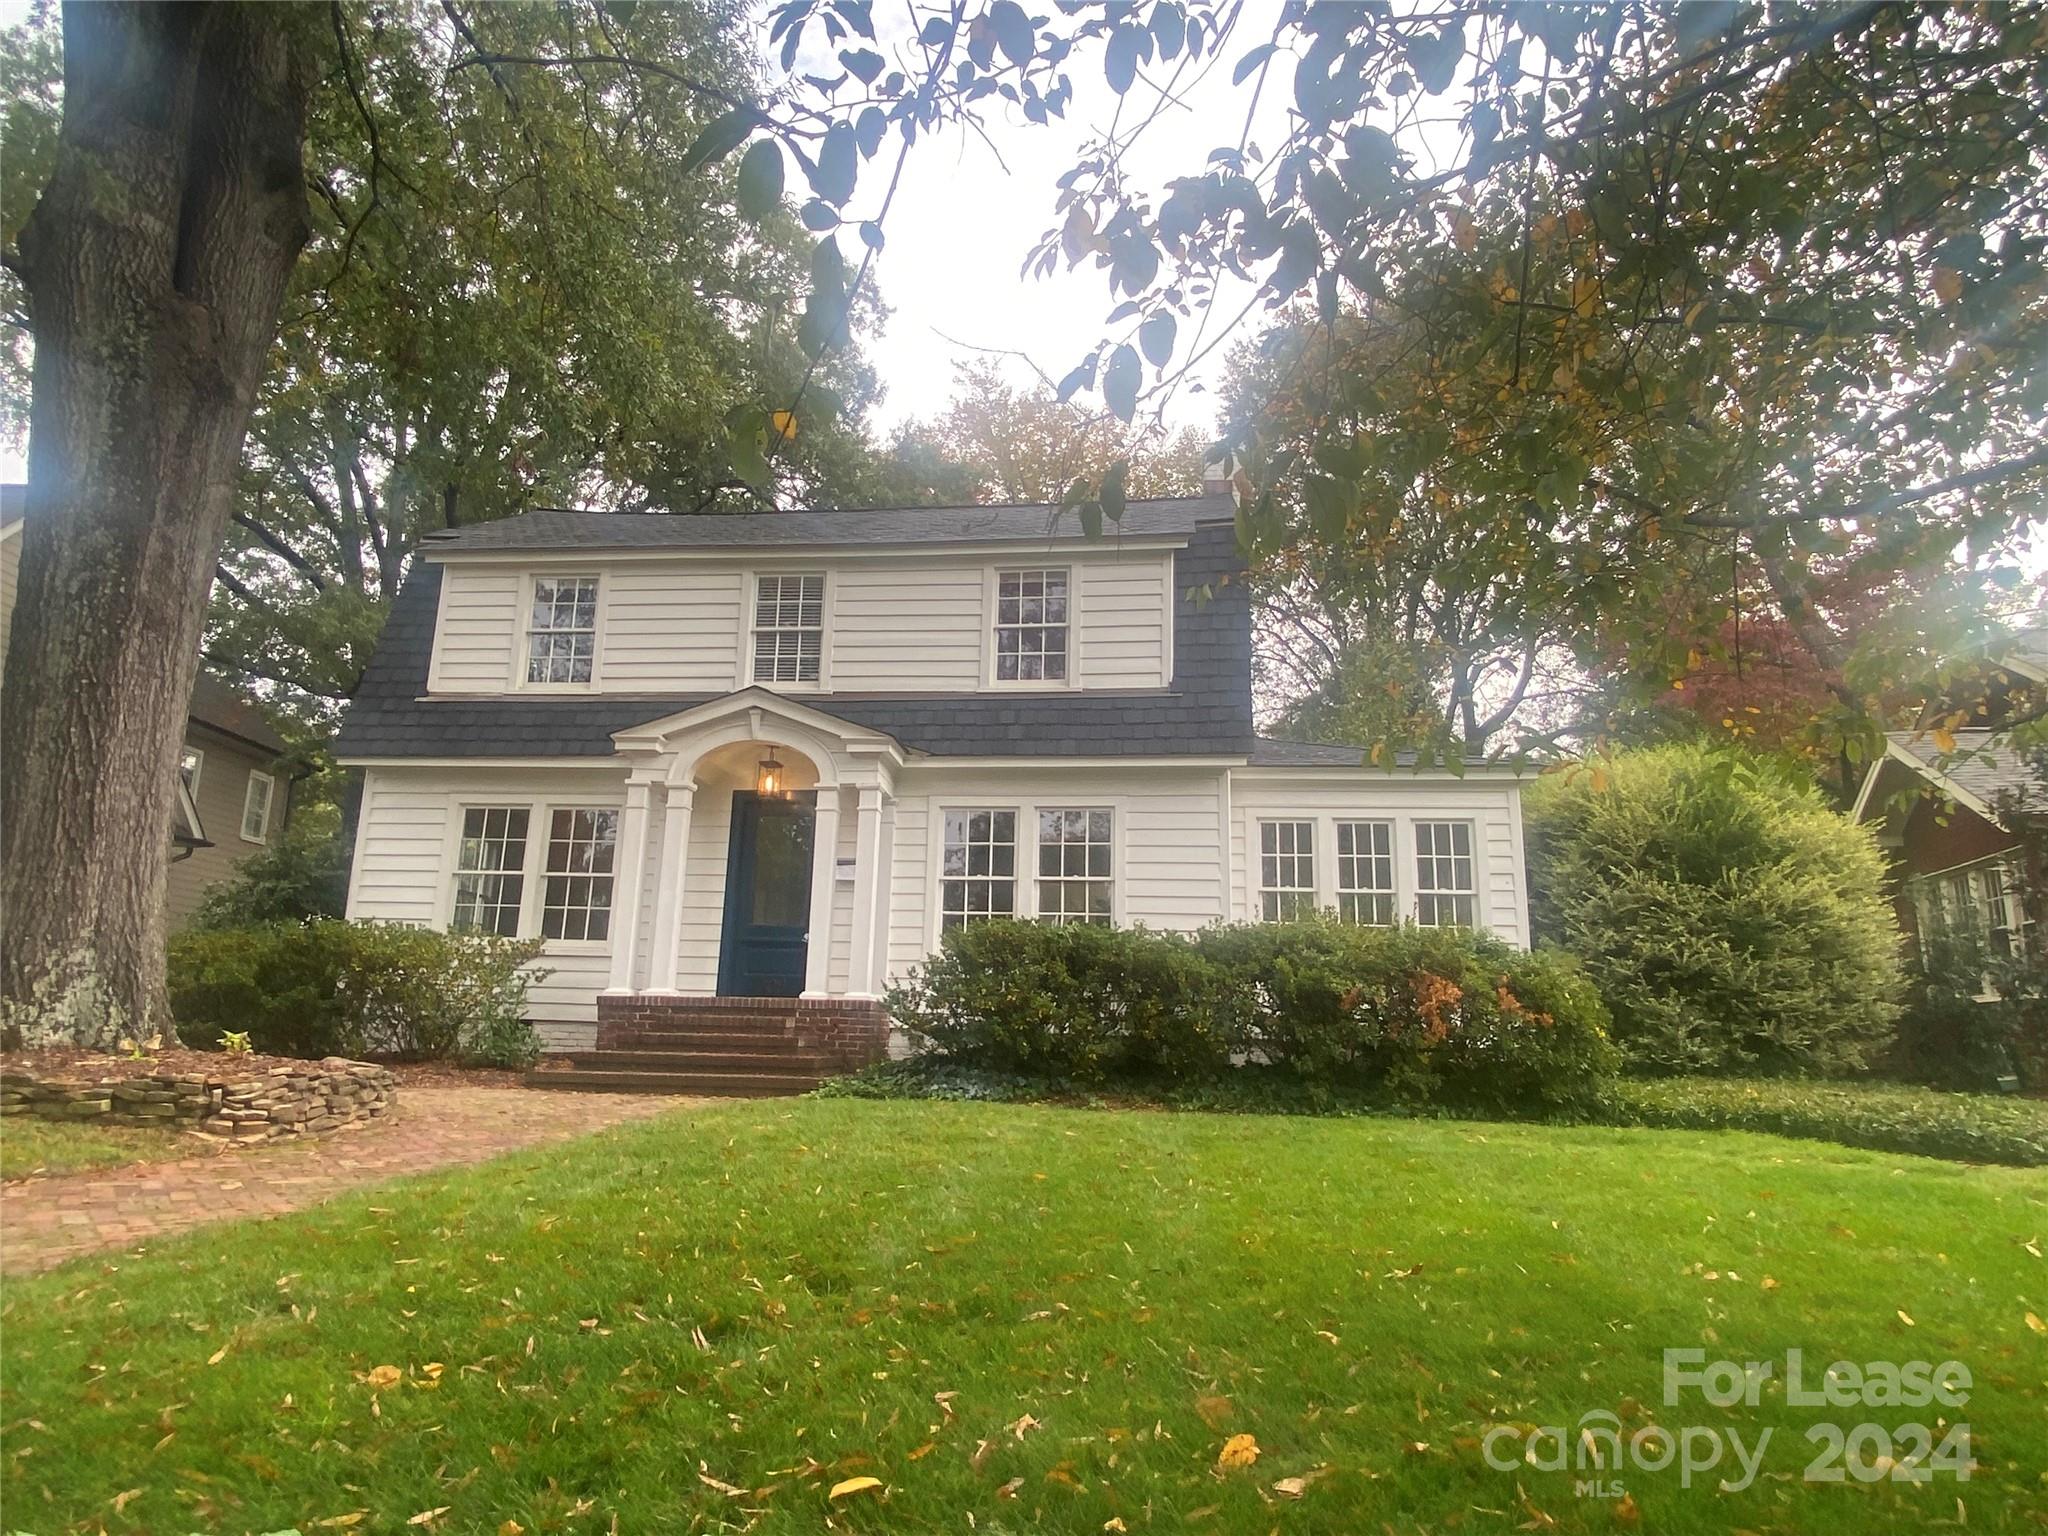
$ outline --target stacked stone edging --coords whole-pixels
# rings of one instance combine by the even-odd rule
[[[299,1065],[210,1073],[170,1073],[89,1081],[41,1078],[18,1069],[0,1069],[0,1115],[32,1114],[40,1118],[124,1125],[161,1125],[237,1142],[326,1133],[387,1115],[397,1104],[394,1074],[382,1066],[335,1057]]]

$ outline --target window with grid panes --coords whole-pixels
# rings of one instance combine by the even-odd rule
[[[476,931],[517,938],[519,930],[529,813],[525,807],[472,807],[465,809],[457,862],[451,927],[458,931]]]
[[[1416,823],[1417,865],[1417,920],[1422,926],[1476,926],[1476,891],[1471,824],[1464,822],[1422,822]]]
[[[1267,921],[1289,921],[1312,914],[1316,905],[1316,881],[1314,863],[1315,824],[1311,821],[1261,821],[1260,826],[1260,889],[1262,918]]]
[[[1389,927],[1397,921],[1391,823],[1380,821],[1339,821],[1336,826],[1337,850],[1337,894],[1339,913],[1348,922]]]
[[[605,940],[608,936],[612,903],[619,813],[609,809],[554,808],[551,813],[543,896],[542,931],[545,938],[571,940]]]
[[[1036,569],[999,572],[997,585],[996,676],[999,681],[1064,681],[1068,675],[1068,576],[1065,570]]]
[[[541,684],[583,684],[593,680],[598,582],[597,576],[541,577],[535,583],[528,635],[527,683]]]
[[[954,928],[968,922],[1015,915],[1016,811],[988,809],[984,810],[949,810],[944,813],[941,883],[941,928]]]
[[[1112,814],[1108,809],[1047,809],[1038,811],[1039,868],[1037,890],[1037,916],[1055,922],[1088,922],[1106,924],[1113,922]]]
[[[810,683],[820,679],[823,638],[823,574],[765,575],[758,577],[755,609],[753,680],[760,683]]]

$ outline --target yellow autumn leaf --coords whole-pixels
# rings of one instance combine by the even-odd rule
[[[2027,1326],[2036,1333],[2048,1333],[2048,1325],[2037,1315],[2030,1311],[2025,1313],[2025,1321]]]
[[[145,1492],[143,1488],[138,1487],[126,1490],[116,1495],[111,1502],[113,1508],[117,1514],[125,1512],[126,1505]]]
[[[882,1489],[884,1485],[880,1479],[872,1476],[858,1476],[835,1483],[829,1491],[828,1500],[835,1501],[858,1494]]]
[[[1938,750],[1944,754],[1953,754],[1957,749],[1957,739],[1952,731],[1936,726],[1931,733]]]
[[[772,431],[783,440],[793,440],[797,434],[797,419],[793,411],[779,410],[772,413],[771,417]]]
[[[1243,1433],[1229,1437],[1224,1443],[1216,1461],[1217,1470],[1229,1471],[1250,1466],[1257,1460],[1260,1453],[1256,1440],[1251,1434]]]
[[[225,1357],[230,1346],[224,1345],[207,1359],[207,1364],[211,1366],[219,1364]]]
[[[1896,1314],[1900,1321],[1909,1327],[1917,1326],[1913,1318],[1902,1309],[1898,1309]]]
[[[1307,1479],[1300,1477],[1291,1477],[1279,1480],[1272,1485],[1274,1493],[1284,1498],[1299,1499],[1304,1495],[1307,1485]]]
[[[446,1513],[450,1506],[442,1506],[418,1512],[405,1523],[409,1526],[424,1526],[430,1524]]]
[[[516,1521],[508,1518],[498,1527],[497,1536],[524,1536],[525,1528]]]
[[[367,1373],[366,1381],[375,1389],[386,1389],[397,1386],[403,1376],[399,1368],[389,1365],[379,1365]]]

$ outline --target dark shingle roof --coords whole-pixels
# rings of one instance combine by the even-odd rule
[[[802,695],[799,703],[886,733],[910,750],[940,755],[1065,756],[1245,755],[1253,745],[1249,598],[1244,582],[1223,578],[1241,569],[1234,526],[1210,523],[1193,531],[1187,547],[1175,553],[1175,673],[1171,688],[1151,691],[1012,694]],[[613,753],[612,733],[707,702],[718,695],[599,695],[425,699],[426,683],[442,574],[439,564],[418,562],[393,605],[382,638],[346,716],[334,750],[342,758],[600,757]],[[1190,598],[1191,589],[1210,588],[1208,599]]]
[[[425,545],[433,553],[462,551],[693,548],[743,549],[784,545],[875,546],[964,542],[1026,542],[1084,537],[1077,514],[1034,504],[935,508],[901,508],[737,514],[619,514],[550,509],[427,535]],[[1119,521],[1105,524],[1105,537],[1187,537],[1204,523],[1233,521],[1235,507],[1228,496],[1133,501]]]
[[[2016,797],[2029,803],[2048,793],[2048,788],[2023,755],[2013,747],[2009,734],[1979,728],[1955,731],[1955,753],[1943,754],[1930,734],[1910,732],[1891,732],[1887,739],[1933,773],[1997,811],[2001,802]]]
[[[257,708],[226,684],[203,673],[196,677],[188,711],[191,720],[240,739],[273,754],[283,754],[289,746],[269,724]]]
[[[1313,743],[1260,737],[1254,744],[1249,755],[1249,766],[1288,768],[1315,767],[1371,767],[1368,748],[1353,744]],[[1466,768],[1515,768],[1515,763],[1490,759],[1482,755],[1468,755],[1463,763]],[[1396,751],[1394,765],[1398,770],[1416,767],[1419,755],[1411,748]]]

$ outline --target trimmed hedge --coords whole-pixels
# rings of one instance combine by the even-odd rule
[[[1560,1112],[1593,1103],[1618,1067],[1598,996],[1572,963],[1559,955],[1528,955],[1486,936],[1434,928],[1371,929],[1318,919],[1294,924],[1212,928],[1192,938],[1143,930],[1009,922],[978,923],[947,932],[939,952],[890,993],[886,1003],[895,1019],[950,1063],[980,1071],[1084,1086],[1166,1079],[1188,1083],[1225,1078],[1233,1062],[1256,1062],[1309,1082],[1340,1085],[1405,1105],[1458,1104],[1504,1111]]]
[[[453,1059],[476,1065],[523,1066],[538,1058],[540,1043],[525,1018],[527,989],[538,974],[526,968],[542,944],[374,923],[321,920],[186,931],[172,937],[169,954],[169,1000],[183,1040],[195,1049],[214,1049],[223,1033],[244,1030],[258,1053],[315,1058],[333,1055],[411,1060]]]
[[[1582,766],[1546,775],[1524,795],[1533,918],[1538,942],[1553,942],[1580,956],[1612,1015],[1614,1037],[1635,1072],[1844,1075],[1867,1069],[1888,1040],[1903,984],[1897,931],[1883,891],[1884,862],[1870,832],[1826,807],[1810,783],[1733,751],[1677,746],[1623,753],[1598,769]]]

